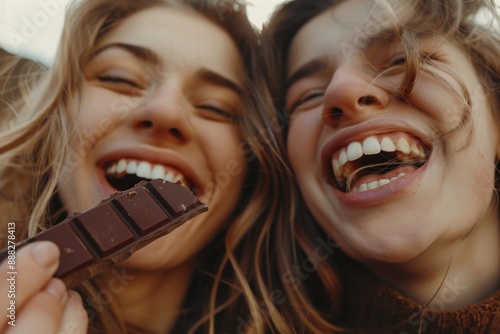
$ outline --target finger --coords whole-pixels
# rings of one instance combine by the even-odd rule
[[[57,334],[86,334],[88,325],[88,317],[82,303],[82,300],[79,294],[74,291],[69,291],[67,300],[64,308],[62,320],[61,325]]]
[[[15,327],[9,326],[7,333],[12,334],[39,333],[56,333],[60,326],[63,315],[63,311],[68,295],[65,284],[59,279],[53,277],[43,290],[36,294],[30,299],[26,303],[20,310],[16,320]]]
[[[59,262],[59,250],[57,246],[51,242],[44,241],[26,245],[17,252],[13,268],[5,260],[0,266],[0,291],[2,291],[0,298],[0,308],[2,311],[0,315],[4,315],[5,310],[13,305],[17,311],[22,307],[30,297],[44,288],[56,270]],[[9,319],[5,316],[0,316],[0,329]]]

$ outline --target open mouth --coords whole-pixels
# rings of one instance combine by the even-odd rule
[[[149,162],[132,159],[120,159],[120,160],[107,163],[105,169],[105,177],[109,184],[118,191],[125,191],[133,187],[138,183],[142,181],[147,181],[160,178],[170,182],[177,182],[189,189],[192,190],[193,186],[192,184],[184,175],[177,171],[163,165],[157,164],[153,164]]]
[[[423,143],[423,141],[404,133],[395,133],[376,136],[370,136],[366,138],[361,142],[357,141],[352,142],[335,152],[331,159],[331,180],[335,187],[344,192],[362,192],[379,188],[388,184],[407,174],[408,174],[420,168],[428,161],[431,151],[431,147]]]

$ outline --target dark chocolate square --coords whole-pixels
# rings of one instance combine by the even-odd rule
[[[58,277],[65,275],[75,270],[85,266],[95,259],[94,258],[91,253],[81,240],[73,229],[69,223],[62,223],[36,236],[32,239],[36,241],[46,240],[51,241],[57,244],[60,250],[60,263],[55,275]]]
[[[118,249],[123,245],[134,241],[135,237],[132,232],[113,209],[109,203],[104,203],[91,210],[83,213],[75,219],[81,228],[96,245],[101,255],[107,255]]]
[[[147,189],[166,207],[170,209],[170,213],[175,217],[179,217],[187,211],[195,207],[199,204],[198,198],[193,195],[191,191],[183,187],[173,183],[158,179],[152,181],[146,185]]]
[[[136,226],[141,236],[146,234],[160,227],[159,225],[170,222],[170,217],[159,206],[156,202],[145,189],[141,187],[126,195],[113,200],[113,202],[118,202],[120,208],[124,215],[127,215],[133,222]]]

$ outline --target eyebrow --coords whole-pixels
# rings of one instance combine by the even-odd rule
[[[204,81],[211,83],[215,85],[230,89],[235,92],[238,96],[242,96],[244,91],[242,87],[230,79],[223,76],[213,71],[206,68],[200,68],[195,74]]]
[[[286,87],[287,89],[293,85],[296,82],[306,77],[314,75],[323,71],[329,67],[330,63],[326,57],[319,57],[306,63],[289,76],[286,82]],[[367,43],[362,49],[366,49],[373,48],[376,44],[380,45],[388,45],[398,41],[397,39],[400,35],[399,31],[393,27],[387,28],[374,35],[370,36],[370,37]]]
[[[161,63],[160,56],[150,49],[145,47],[123,43],[113,43],[104,46],[98,49],[93,56],[94,57],[106,50],[112,48],[119,48],[129,52],[138,58],[146,62],[155,64],[156,65]],[[235,92],[237,95],[242,96],[244,90],[235,82],[213,71],[206,68],[202,68],[196,72],[196,75],[204,81],[223,87],[227,88]]]
[[[152,50],[148,48],[140,46],[123,43],[113,43],[104,46],[100,48],[94,53],[92,57],[95,57],[99,54],[108,49],[113,48],[117,48],[122,49],[130,53],[141,60],[149,63],[156,64],[154,65],[160,64],[160,57]]]
[[[293,85],[296,82],[306,77],[319,73],[323,71],[329,67],[329,62],[326,57],[321,57],[312,60],[308,62],[303,65],[289,76],[286,83],[286,87],[287,89]]]

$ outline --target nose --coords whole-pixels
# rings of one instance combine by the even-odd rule
[[[192,136],[192,130],[190,125],[188,112],[189,110],[189,104],[184,95],[180,86],[174,82],[164,82],[157,87],[146,96],[144,101],[133,114],[133,124],[135,131],[159,141],[167,141],[179,143],[187,142]]]
[[[347,65],[337,69],[333,75],[331,80],[325,92],[324,102],[322,114],[322,119],[325,124],[336,127],[343,123],[357,123],[385,110],[389,101],[389,97],[388,92],[384,89],[375,85],[373,77],[366,74],[361,70],[351,65]]]

